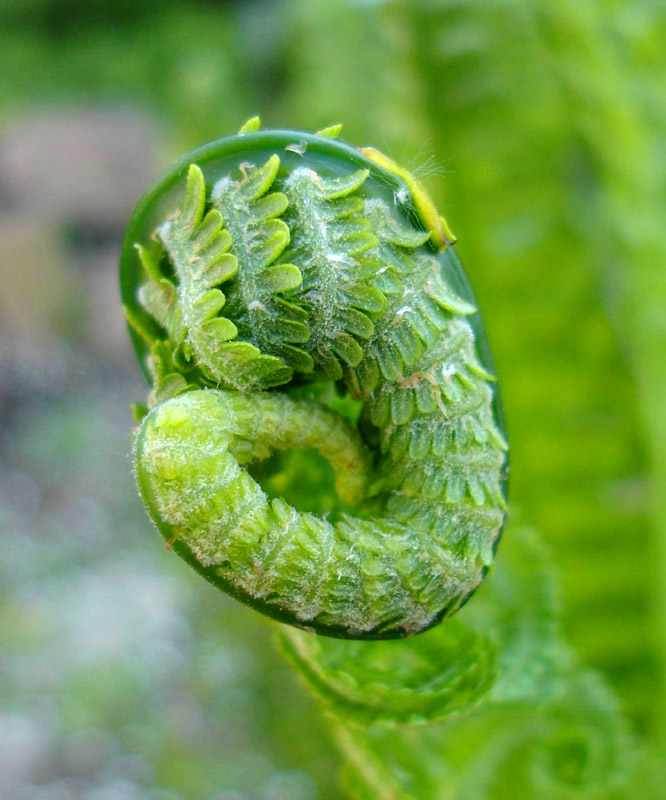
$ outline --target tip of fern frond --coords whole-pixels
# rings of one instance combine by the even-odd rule
[[[454,244],[457,240],[445,219],[439,215],[434,202],[428,192],[412,173],[373,147],[358,148],[362,154],[403,181],[412,198],[413,205],[426,230],[431,232],[430,242],[443,251],[450,245]]]
[[[157,335],[151,323],[139,313],[129,306],[123,305],[122,307],[125,318],[130,328],[142,338],[149,346],[153,344]]]
[[[243,124],[239,130],[239,135],[255,132],[259,130],[261,126],[261,120],[259,116],[254,116],[249,119]]]
[[[445,246],[451,245],[457,243],[457,238],[450,228],[446,220],[442,215],[439,218],[442,230]]]
[[[187,188],[193,190],[198,189],[201,183],[205,184],[205,179],[201,170],[197,164],[192,163],[188,168],[187,179]]]
[[[326,138],[335,139],[339,136],[342,130],[343,125],[340,123],[317,131],[316,135],[322,137]]]

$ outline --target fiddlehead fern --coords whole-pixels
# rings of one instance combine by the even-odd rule
[[[237,135],[187,155],[140,203],[130,224],[123,252],[123,295],[136,349],[154,386],[135,438],[135,465],[139,489],[151,519],[176,552],[218,587],[275,619],[343,638],[397,638],[425,630],[456,611],[478,586],[493,556],[505,515],[506,446],[498,395],[483,329],[448,229],[426,192],[411,175],[374,150],[359,151],[336,141],[337,127],[315,136],[289,131],[257,132],[252,124]],[[331,518],[300,512],[279,497],[270,498],[253,475],[273,451],[314,448],[334,467],[339,503]]]

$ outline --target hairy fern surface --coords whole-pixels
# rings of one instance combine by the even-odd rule
[[[128,294],[128,316],[155,380],[149,411],[136,434],[137,483],[151,518],[175,550],[216,585],[272,617],[344,638],[390,638],[417,634],[456,612],[476,589],[491,562],[505,516],[506,446],[496,386],[481,325],[458,259],[441,234],[448,229],[425,192],[405,172],[332,141],[336,129],[314,137],[296,132],[256,133],[247,124],[239,136],[213,146],[213,152],[237,151],[237,161],[208,188],[203,170],[194,162],[187,170],[184,198],[156,227],[152,242],[127,244],[125,266],[138,291]],[[270,498],[250,470],[274,451],[313,448],[334,467],[339,498],[349,507],[337,520],[301,512],[279,497]],[[359,409],[355,420],[347,420],[317,400],[317,390],[327,382]],[[175,371],[157,367],[165,351]],[[315,390],[308,399],[297,395],[308,384]],[[136,216],[141,223],[146,213],[141,205]],[[269,153],[257,159],[252,149]]]

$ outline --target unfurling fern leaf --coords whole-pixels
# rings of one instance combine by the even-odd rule
[[[154,386],[135,436],[135,474],[148,513],[173,550],[213,584],[265,614],[293,626],[280,632],[280,647],[333,717],[337,741],[346,758],[349,794],[361,800],[479,800],[506,797],[505,786],[516,786],[524,799],[622,798],[638,768],[623,720],[600,678],[580,668],[557,627],[552,578],[538,543],[526,531],[515,530],[499,567],[464,613],[444,625],[435,624],[456,612],[479,586],[492,561],[505,516],[506,448],[499,397],[487,344],[471,292],[453,247],[454,237],[417,180],[383,155],[336,142],[337,127],[316,135],[279,131],[260,133],[254,120],[240,134],[190,154],[142,200],[130,225],[123,254],[123,292],[135,347]],[[286,502],[292,492],[285,457],[295,449],[300,468],[292,472],[302,482],[316,452],[333,468],[336,496],[317,514]]]
[[[135,435],[137,482],[149,515],[175,551],[218,587],[274,618],[341,638],[398,638],[423,631],[456,612],[478,586],[493,557],[505,516],[506,445],[498,393],[481,322],[447,227],[426,192],[411,175],[374,150],[358,151],[335,140],[335,128],[315,136],[289,131],[246,131],[190,154],[140,202],[127,235],[123,258],[124,297],[138,352],[155,378],[149,412]],[[333,466],[344,511],[329,518],[301,512],[278,497],[270,498],[252,473],[273,451],[313,447]],[[347,418],[325,405],[327,381],[345,401]]]

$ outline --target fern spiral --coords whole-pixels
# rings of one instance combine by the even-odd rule
[[[422,187],[409,173],[372,148],[360,151],[337,140],[339,126],[313,135],[291,131],[260,131],[254,119],[236,135],[189,154],[141,200],[128,229],[122,260],[123,299],[137,352],[153,386],[135,436],[135,469],[140,492],[150,518],[175,551],[216,586],[267,615],[299,627],[342,638],[385,639],[413,635],[455,613],[478,586],[492,560],[505,518],[506,449],[500,403],[485,334],[447,225]],[[298,510],[280,496],[271,497],[280,469],[269,469],[275,453],[315,451],[333,467],[337,496],[326,514]]]

